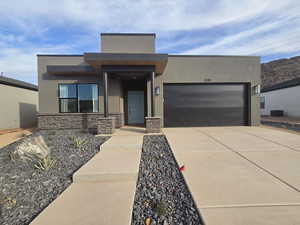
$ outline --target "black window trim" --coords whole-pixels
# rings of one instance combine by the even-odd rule
[[[88,112],[91,113],[99,113],[99,105],[100,107],[99,100],[99,84],[97,83],[58,83],[58,92],[59,108],[59,113],[66,113],[70,114],[75,113],[81,113],[83,112],[79,112],[79,106],[78,89],[78,85],[86,85],[88,84],[97,85],[97,89],[98,97],[97,95],[98,101],[98,107],[97,112]],[[60,85],[75,85],[76,87],[76,98],[60,98]],[[77,112],[62,112],[61,109],[61,99],[75,99],[77,100],[76,103]]]
[[[264,111],[266,103],[265,102],[266,99],[265,96],[260,96],[260,109],[263,109]],[[263,100],[263,101],[262,102],[262,100]]]

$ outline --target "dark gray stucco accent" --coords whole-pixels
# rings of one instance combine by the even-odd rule
[[[0,84],[8,85],[10,86],[17,87],[25,89],[33,90],[34,91],[38,91],[38,87],[39,86],[35,85],[29,83],[14,79],[2,76],[0,76]]]
[[[115,61],[123,61],[127,60],[134,61],[152,61],[156,62],[163,61],[167,61],[168,59],[168,54],[160,54],[140,53],[142,54],[134,53],[84,53],[84,57],[86,61],[96,61],[94,60],[101,61],[110,61],[108,60]]]
[[[70,65],[72,66],[58,65],[50,65],[52,66],[47,66],[47,72],[51,74],[70,73],[95,73],[96,75],[96,71],[90,66]]]

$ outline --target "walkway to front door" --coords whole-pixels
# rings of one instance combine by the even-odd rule
[[[136,124],[143,124],[144,122],[144,115],[145,117],[144,108],[144,91],[128,91],[128,123],[129,125]]]
[[[142,128],[131,129],[126,127],[117,130],[112,137],[101,146],[101,151],[94,156],[91,160],[77,171],[73,176],[73,183],[30,224],[33,225],[51,225],[55,224],[64,225],[99,225],[97,224],[109,225],[124,224],[129,225],[131,222],[133,204],[135,193],[144,133]]]

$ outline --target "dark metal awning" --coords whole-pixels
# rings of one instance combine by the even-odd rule
[[[105,66],[154,66],[156,74],[162,74],[167,64],[168,60],[168,55],[166,54],[140,54],[118,53],[85,53],[84,56],[85,61],[93,67],[100,68],[101,66],[101,68]]]
[[[64,74],[68,75],[68,74],[72,75],[77,74],[89,74],[93,75],[96,74],[96,70],[92,67],[88,65],[87,66],[83,65],[65,66],[67,65],[50,65],[52,66],[47,66],[47,71],[49,74],[53,74],[57,75]]]

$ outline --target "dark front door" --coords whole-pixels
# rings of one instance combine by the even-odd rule
[[[247,85],[243,84],[164,84],[164,125],[167,127],[180,127],[185,126],[189,127],[194,126],[222,126],[243,125],[247,125]]]
[[[128,102],[128,113],[127,111],[128,119],[128,124],[143,124],[144,122],[144,117],[145,113],[144,108],[144,91],[134,90],[132,91],[128,91],[128,96],[127,100]]]

